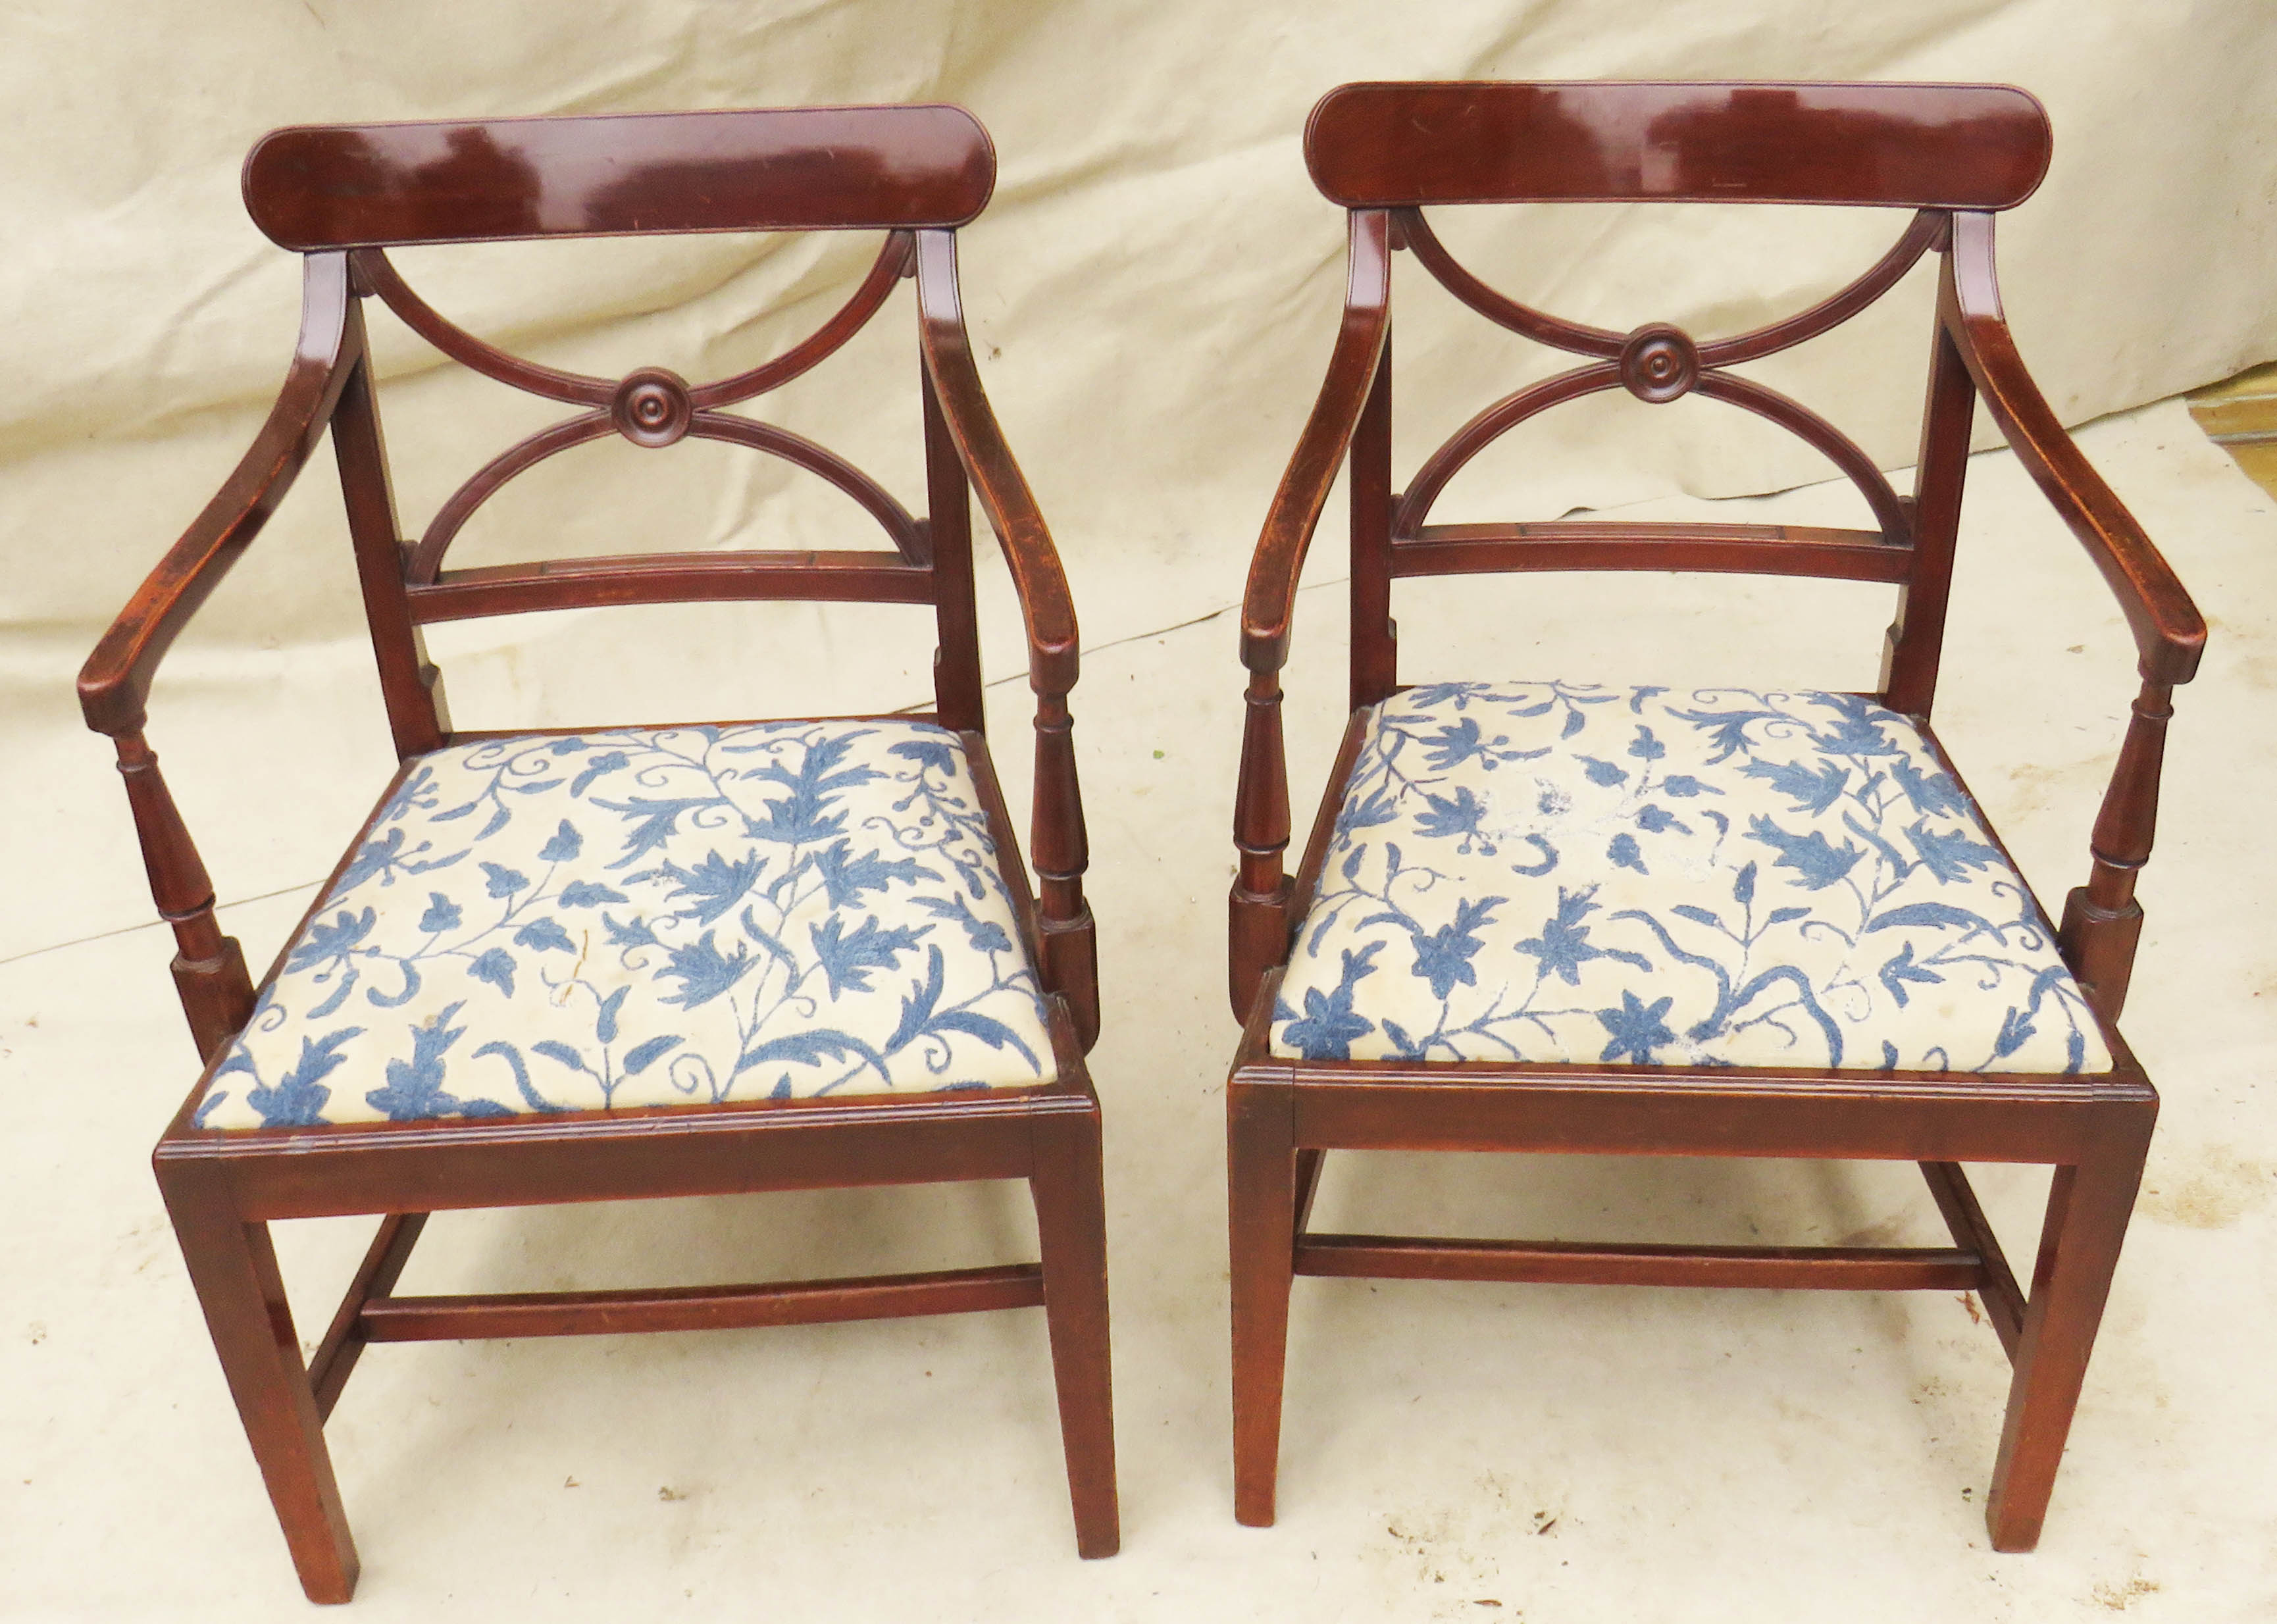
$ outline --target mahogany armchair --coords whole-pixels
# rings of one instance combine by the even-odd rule
[[[2170,693],[2197,667],[2205,626],[2158,551],[2064,432],[2017,355],[1994,282],[1994,217],[2035,190],[2051,155],[2044,110],[2013,88],[1888,84],[1348,84],[1314,108],[1305,150],[1319,188],[1349,212],[1350,281],[1329,376],[1272,505],[1248,577],[1241,640],[1249,676],[1230,903],[1230,1001],[1245,1028],[1228,1087],[1237,1516],[1273,1521],[1291,1276],[1977,1292],[2014,1369],[1986,1515],[1997,1549],[2035,1545],[2139,1180],[2158,1097],[2116,1030],[2143,919],[2134,885],[2150,851]],[[2090,873],[2052,929],[1930,728],[1973,412],[1979,398],[2115,593],[2135,638],[2142,683],[2093,835]],[[1390,596],[1402,576],[1574,569],[1717,571],[1886,583],[1898,591],[1877,693],[1763,692],[1538,680],[1400,685]],[[1954,1243],[1934,1249],[1609,1245],[1310,1233],[1307,1216],[1327,1152],[1360,1148],[1915,1160]],[[1784,322],[1712,341],[1656,323],[1626,334],[1577,324],[1507,299],[1451,259],[1422,210],[1431,204],[1640,200],[1871,205],[1912,211],[1898,242],[1854,284]],[[1558,402],[1618,387],[1649,403],[1694,393],[1755,412],[1822,450],[1865,496],[1874,529],[1586,522],[1434,525],[1427,521],[1445,483],[1496,435]],[[1824,418],[1730,368],[1816,337],[1869,306],[1926,253],[1942,266],[1920,453],[1908,495]],[[1404,248],[1472,310],[1581,362],[1476,414],[1397,490],[1391,469],[1390,264]],[[1279,706],[1298,574],[1336,472],[1350,454],[1352,721],[1294,881]],[[2052,1165],[2045,1225],[2028,1292],[2011,1272],[1961,1165],[1969,1161]]]
[[[1083,1062],[1099,1028],[1095,961],[1068,696],[1078,675],[1078,626],[1053,543],[985,398],[959,307],[955,233],[986,205],[996,167],[986,131],[954,106],[751,111],[278,130],[252,149],[243,189],[255,223],[306,262],[302,328],[281,395],[250,452],[100,642],[79,682],[88,725],[114,738],[156,898],[179,945],[171,969],[205,1071],[155,1151],[154,1167],[226,1376],[308,1596],[347,1601],[359,1567],[325,1446],[324,1422],[369,1342],[770,1325],[1043,1306],[1081,1553],[1117,1549],[1098,1104]],[[399,765],[368,821],[269,974],[255,986],[143,736],[146,697],[166,648],[253,538],[329,430]],[[430,622],[573,606],[730,599],[933,604],[938,629],[933,708],[892,716],[513,732],[454,729],[421,637]],[[437,1209],[977,1179],[1026,1179],[1039,1219],[1041,1262],[876,1278],[428,1299],[394,1292],[427,1213]],[[738,376],[692,385],[660,367],[613,380],[565,372],[504,353],[446,320],[405,285],[386,254],[393,245],[611,234],[785,230],[883,231],[879,259],[845,307],[801,344]],[[446,568],[461,522],[506,480],[544,458],[613,433],[645,448],[708,438],[778,454],[842,490],[888,533],[889,549],[682,553]],[[476,471],[413,541],[400,538],[363,314],[374,297],[453,360],[575,410]],[[927,507],[922,517],[833,452],[727,408],[804,374],[857,332],[910,277],[918,309]],[[976,489],[1017,586],[1036,703],[1032,896],[985,739],[969,510]],[[385,1216],[315,1357],[304,1364],[269,1237],[271,1220],[357,1213]]]

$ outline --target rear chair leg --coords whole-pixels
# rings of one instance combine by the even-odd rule
[[[2055,1169],[2034,1277],[2016,1353],[2009,1402],[1985,1513],[1994,1549],[2026,1552],[2036,1547],[2137,1189],[2149,1140],[2150,1114],[2145,1112],[2139,1129],[2130,1128],[2088,1161]]]
[[[1232,1327],[1232,1387],[1236,1516],[1245,1526],[1268,1527],[1275,1521],[1277,1465],[1297,1206],[1297,1155],[1293,1143],[1293,1098],[1288,1088],[1229,1085],[1229,1180]]]
[[[1054,1113],[1036,1121],[1031,1188],[1038,1218],[1046,1308],[1078,1551],[1086,1559],[1116,1555],[1120,1543],[1115,1452],[1100,1115],[1095,1103],[1086,1114]]]
[[[346,1603],[356,1584],[360,1564],[343,1512],[317,1410],[266,1224],[246,1222],[235,1208],[225,1182],[207,1172],[161,1170],[162,1193],[233,1398],[308,1598],[317,1603]]]

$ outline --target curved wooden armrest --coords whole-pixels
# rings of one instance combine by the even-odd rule
[[[1343,320],[1324,385],[1276,494],[1251,566],[1243,604],[1242,661],[1252,672],[1277,671],[1286,660],[1298,578],[1325,501],[1354,433],[1389,334],[1390,217],[1382,210],[1358,210],[1350,214],[1349,284]]]
[[[1042,985],[1066,1000],[1081,1048],[1089,1050],[1100,1032],[1094,923],[1081,886],[1089,857],[1067,697],[1079,673],[1078,631],[1064,570],[1030,488],[1008,447],[981,384],[963,318],[957,283],[954,233],[943,229],[918,233],[918,282],[923,363],[956,455],[1001,545],[1020,599],[1029,646],[1031,687],[1036,695],[1034,790],[1029,856],[1039,883],[1036,921]]]
[[[918,233],[918,284],[923,359],[958,455],[1002,548],[1021,603],[1030,646],[1032,684],[1039,694],[1064,694],[1074,685],[1078,670],[1078,637],[1072,601],[1060,560],[1029,486],[1005,441],[978,373],[961,310],[954,233],[944,229]]]
[[[2133,631],[2144,678],[2167,685],[2188,682],[2196,672],[2205,638],[2205,622],[2185,589],[2144,530],[2065,431],[2027,370],[2004,318],[1994,266],[1992,215],[1963,211],[1954,217],[1951,278],[1941,314],[1981,394],[2018,458],[2087,549],[2118,599]]]
[[[274,407],[248,452],[199,516],[154,568],[92,652],[77,681],[82,710],[90,729],[117,736],[135,733],[144,725],[146,698],[157,666],[174,639],[266,522],[321,438],[359,354],[349,354],[349,289],[344,254],[311,255],[307,261],[302,320],[295,354]]]

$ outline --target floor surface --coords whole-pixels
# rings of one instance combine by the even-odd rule
[[[1229,817],[1240,703],[1233,614],[1208,603],[1120,601],[1093,623],[1163,628],[1091,646],[1076,698],[1107,1012],[1093,1068],[1105,1107],[1124,1551],[1100,1564],[1074,1555],[1041,1316],[1034,1312],[790,1330],[375,1348],[357,1370],[330,1431],[364,1565],[356,1616],[374,1620],[560,1619],[1866,1620],[2263,1620],[2277,1617],[2277,1391],[2265,1377],[2277,1323],[2277,948],[2266,924],[2277,873],[2264,810],[2277,800],[2277,506],[2167,403],[2090,427],[2083,442],[2192,587],[2214,624],[2203,677],[2181,695],[2128,1035],[2166,1094],[2149,1175],[2039,1552],[1990,1553],[1980,1510],[2007,1375],[1997,1340],[1965,1298],[1303,1281],[1296,1287],[1279,1526],[1240,1529],[1230,1509],[1222,1085],[1235,1033],[1222,995]],[[0,1197],[0,1616],[260,1620],[307,1615],[160,1209],[146,1155],[194,1072],[105,752],[54,686],[6,714],[7,837],[19,889],[0,923],[0,1079],[18,1102]],[[2126,633],[2093,571],[2005,454],[1974,464],[1939,728],[2044,898],[2085,874],[2085,834],[2133,687]],[[1399,597],[1408,680],[1461,675],[1865,687],[1874,680],[1885,588],[1639,576],[1425,583]],[[538,1289],[880,1271],[1031,1257],[1033,1229],[1017,1186],[989,1186],[446,1216],[431,1224],[402,1290]],[[226,658],[186,648],[152,729],[253,959],[271,954],[390,765],[364,655],[352,648]],[[1345,1155],[1330,1161],[1318,1218],[1325,1227],[1588,1238],[1942,1244],[1932,1204],[1910,1166]],[[451,670],[461,723],[649,718],[687,684],[744,681],[752,633],[742,610],[686,612],[663,655],[552,632],[517,652],[473,642]],[[1344,611],[1334,505],[1299,611],[1290,744],[1295,800],[1314,804],[1339,720]],[[838,709],[918,702],[924,657],[882,665],[798,609],[765,626],[795,675],[743,713],[797,710],[830,677]],[[321,1328],[368,1229],[330,1220],[285,1228],[280,1243],[306,1337]],[[2013,1258],[2029,1260],[2045,1175],[1984,1169],[1979,1183]],[[990,698],[1014,805],[1024,804],[1023,689],[1009,654]],[[1854,498],[1821,486],[1722,509],[1809,522],[1851,511]],[[1010,646],[1001,594],[988,604],[993,648]],[[1227,542],[1230,605],[1246,537]]]

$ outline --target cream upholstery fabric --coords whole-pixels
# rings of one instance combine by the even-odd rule
[[[1445,684],[1407,690],[1376,709],[1350,780],[1317,896],[1304,922],[1276,1011],[1272,1051],[1283,1056],[2064,1072],[2107,1071],[2111,1056],[2033,898],[1917,730],[1902,717],[1854,695],[1513,682]]]
[[[1042,1004],[961,741],[929,723],[875,721],[611,730],[573,736],[529,736],[446,749],[419,759],[291,949],[243,1037],[223,1060],[197,1115],[202,1126],[234,1129],[1038,1084],[1055,1076]]]

